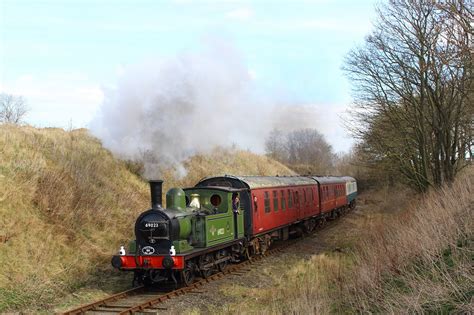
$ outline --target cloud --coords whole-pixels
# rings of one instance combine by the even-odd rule
[[[249,75],[250,79],[255,80],[257,79],[257,74],[256,70],[252,69],[249,69],[248,72],[248,77]]]
[[[11,82],[0,85],[0,92],[22,96],[26,98],[30,111],[27,116],[27,121],[33,125],[42,126],[68,127],[71,123],[76,127],[86,127],[88,122],[91,120],[98,106],[103,101],[103,92],[99,85],[92,82],[85,75],[78,73],[72,74],[56,73],[41,77],[30,74],[24,75]]]
[[[226,17],[233,19],[242,20],[247,20],[253,16],[254,14],[253,10],[249,8],[240,8],[232,10],[228,12],[227,11]]]
[[[363,21],[358,21],[342,18],[329,18],[307,19],[296,19],[290,18],[292,19],[272,20],[274,19],[261,20],[256,23],[260,29],[265,29],[274,32],[282,32],[315,31],[338,32],[344,32],[352,34],[366,34],[371,29],[372,25],[369,20]]]

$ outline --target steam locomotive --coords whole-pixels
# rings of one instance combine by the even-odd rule
[[[228,264],[263,253],[277,240],[286,240],[293,234],[299,234],[310,232],[322,221],[333,218],[346,211],[355,207],[357,194],[357,181],[351,177],[287,176],[225,176],[204,178],[192,188],[171,188],[166,195],[166,210],[162,206],[162,180],[150,180],[151,202],[151,209],[144,212],[137,218],[135,225],[135,239],[129,243],[128,253],[124,250],[112,258],[112,266],[120,270],[134,272],[134,282],[146,285],[153,285],[163,281],[171,281],[188,285],[192,283],[197,275],[207,277],[215,272],[224,270]]]

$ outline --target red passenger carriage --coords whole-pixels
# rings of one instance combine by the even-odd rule
[[[223,176],[203,179],[196,185],[200,187],[210,187],[214,186],[239,188],[243,190],[240,193],[241,207],[244,211],[245,219],[245,235],[257,252],[265,250],[273,239],[287,239],[291,233],[300,233],[304,231],[312,231],[319,220],[335,216],[347,208],[348,204],[346,193],[346,180],[340,177],[290,176],[277,176],[273,177],[261,176]]]

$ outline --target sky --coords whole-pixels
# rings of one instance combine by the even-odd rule
[[[351,88],[341,69],[345,57],[352,48],[363,44],[364,37],[370,32],[375,15],[375,1],[363,0],[268,1],[194,1],[186,0],[164,1],[89,1],[20,1],[0,0],[0,92],[25,96],[30,110],[26,122],[39,127],[88,128],[103,104],[106,91],[116,88],[119,80],[129,67],[151,60],[161,60],[200,50],[205,43],[217,39],[231,45],[245,66],[258,93],[287,108],[295,107],[295,111],[303,107],[313,111],[314,127],[324,134],[336,152],[347,152],[354,142],[344,129],[341,117],[351,103]]]

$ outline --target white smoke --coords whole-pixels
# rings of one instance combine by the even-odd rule
[[[121,158],[144,161],[145,176],[149,178],[157,178],[162,170],[173,168],[179,177],[187,175],[183,162],[192,155],[209,152],[217,146],[227,147],[236,145],[241,148],[263,154],[265,138],[274,127],[286,131],[303,128],[316,128],[321,109],[314,105],[283,105],[274,97],[262,94],[254,85],[255,73],[244,64],[242,56],[230,45],[224,42],[215,41],[198,52],[184,53],[172,58],[151,61],[121,69],[121,75],[115,88],[104,91],[105,99],[97,114],[91,123],[91,132],[103,141],[103,145]]]
[[[236,144],[244,148],[262,146],[265,136],[255,137],[269,129],[258,120],[269,110],[268,106],[259,107],[253,96],[254,90],[253,83],[246,66],[242,62],[243,58],[230,46],[221,42],[211,45],[196,53],[184,53],[174,58],[144,63],[124,69],[123,73],[116,88],[104,92],[105,99],[98,113],[91,124],[92,133],[100,138],[105,146],[120,157],[130,159],[145,159],[145,177],[155,177],[163,167],[173,167],[179,175],[186,175],[182,162],[192,155],[209,151],[216,146],[227,146]]]

